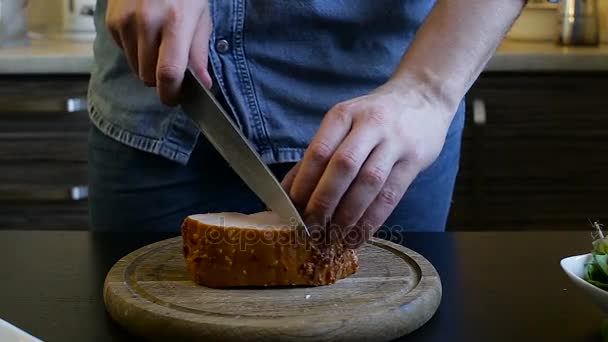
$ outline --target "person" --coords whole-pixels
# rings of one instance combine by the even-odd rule
[[[525,0],[307,0],[291,1],[269,0],[98,0],[95,15],[97,34],[94,46],[95,61],[89,88],[89,110],[92,123],[90,139],[90,215],[92,231],[178,231],[185,216],[196,213],[233,211],[248,213],[264,210],[264,206],[224,161],[179,107],[181,82],[188,67],[215,94],[285,188],[308,225],[332,226],[339,230],[357,233],[365,239],[380,232],[445,231],[459,165],[460,145],[464,123],[464,97],[525,5]]]

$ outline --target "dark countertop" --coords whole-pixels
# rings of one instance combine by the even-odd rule
[[[589,232],[489,232],[413,233],[406,235],[405,245],[420,253],[433,263],[442,278],[443,294],[441,305],[435,316],[424,327],[402,340],[414,341],[600,341],[600,325],[605,315],[571,284],[559,266],[560,259],[567,256],[586,253],[590,250],[591,237]],[[102,287],[106,273],[119,258],[144,245],[171,236],[167,235],[97,234],[75,232],[0,231],[0,317],[45,341],[122,341],[133,340],[106,316],[102,298]]]

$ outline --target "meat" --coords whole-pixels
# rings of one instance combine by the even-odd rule
[[[316,286],[333,284],[338,280],[349,276],[358,271],[359,261],[355,250],[346,248],[340,243],[321,243],[313,240],[303,231],[294,229],[283,223],[275,213],[268,211],[249,215],[237,213],[220,213],[193,215],[186,218],[182,226],[183,250],[187,268],[193,280],[198,284],[215,288],[262,286],[268,287],[277,286]]]

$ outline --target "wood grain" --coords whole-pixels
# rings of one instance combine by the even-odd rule
[[[608,150],[608,73],[485,73],[476,82],[467,96],[467,118],[460,175],[457,182],[449,225],[451,230],[480,230],[589,229],[588,218],[605,221],[608,195],[608,159],[604,158]],[[488,120],[483,124],[474,124],[471,104],[476,98],[485,102]]]
[[[0,230],[56,230],[60,231],[73,230],[83,231],[87,229],[89,217],[88,212],[88,204],[86,201],[40,202],[33,203],[29,202],[8,202],[0,201]]]
[[[85,99],[87,94],[88,75],[67,76],[63,75],[41,75],[37,76],[15,75],[3,77],[0,81],[0,149],[0,229],[37,229],[86,230],[88,226],[88,205],[86,200],[76,201],[62,201],[47,199],[24,200],[20,198],[6,195],[6,189],[17,189],[21,192],[40,193],[48,189],[66,191],[74,186],[88,185],[87,158],[88,133],[90,124],[86,111],[68,113],[66,106],[66,100],[76,98]]]
[[[330,286],[259,289],[212,289],[197,285],[188,278],[181,250],[182,244],[180,236],[149,245],[135,251],[118,261],[108,273],[104,286],[104,302],[112,318],[133,334],[153,340],[210,340],[317,341],[390,340],[407,334],[419,328],[433,316],[439,305],[442,293],[441,281],[434,267],[421,255],[404,247],[384,240],[374,239],[359,251],[361,271]]]

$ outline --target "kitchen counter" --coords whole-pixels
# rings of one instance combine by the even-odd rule
[[[486,71],[608,71],[608,45],[601,45],[597,47],[569,47],[559,46],[553,43],[547,42],[539,43],[505,40],[486,67]]]
[[[49,39],[32,39],[29,46],[9,48],[0,48],[0,74],[85,74],[90,72],[93,64],[93,51],[92,42],[88,41],[74,41],[58,38],[53,38]]]
[[[588,252],[591,246],[590,232],[573,232],[486,232],[412,233],[405,236],[406,246],[422,254],[436,267],[442,280],[443,296],[439,309],[428,323],[402,340],[411,341],[599,341],[601,324],[604,316],[567,278],[559,266],[560,258]],[[0,266],[3,276],[0,285],[0,317],[45,341],[127,341],[131,339],[105,312],[102,297],[102,288],[106,273],[118,259],[139,247],[172,236],[168,235],[128,234],[95,234],[81,232],[0,231]]]
[[[599,47],[561,47],[549,42],[536,43],[532,42],[522,42],[505,40],[488,64],[485,71],[508,71],[513,72],[524,71],[608,71],[608,45],[603,45]],[[91,42],[68,41],[63,39],[56,38],[54,39],[34,39],[29,47],[8,48],[0,49],[0,74],[31,74],[48,73],[85,74],[90,72],[93,62],[93,51]]]

